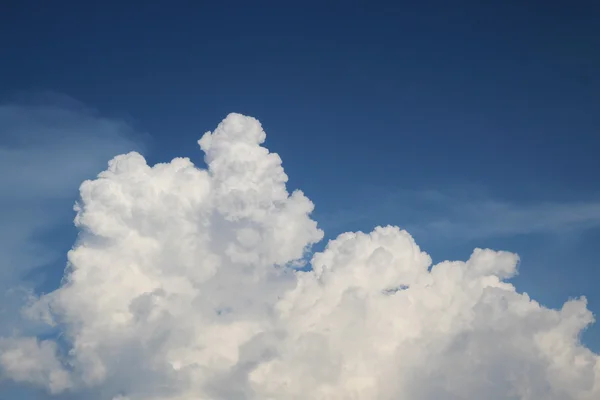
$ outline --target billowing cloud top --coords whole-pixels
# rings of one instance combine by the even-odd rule
[[[0,367],[4,376],[18,382],[40,385],[58,396],[71,393],[87,398],[123,400],[306,399],[392,399],[415,400],[452,399],[592,400],[600,398],[600,363],[597,356],[579,343],[579,333],[594,320],[583,299],[570,300],[559,310],[545,308],[505,281],[516,274],[518,257],[513,253],[476,249],[468,261],[445,262],[432,266],[430,257],[422,251],[407,232],[391,226],[377,228],[371,233],[344,233],[313,256],[309,272],[291,269],[323,235],[309,215],[314,206],[299,190],[289,195],[280,158],[261,146],[266,136],[258,120],[232,113],[212,132],[206,133],[198,143],[206,154],[207,170],[199,169],[184,157],[150,167],[138,152],[115,157],[96,179],[82,183],[75,222],[82,233],[69,255],[69,264],[62,287],[35,300],[24,312],[57,327],[60,334],[56,340],[21,336],[0,338]]]

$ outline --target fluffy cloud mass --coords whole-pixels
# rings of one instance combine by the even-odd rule
[[[298,269],[311,245],[321,240],[324,234],[310,217],[314,205],[299,191],[288,193],[280,157],[261,146],[266,136],[258,120],[232,113],[214,130],[198,140],[209,169],[198,169],[188,159],[180,158],[150,167],[139,153],[121,154],[110,161],[108,169],[81,186],[75,221],[81,236],[68,255],[69,263],[62,287],[33,301],[24,312],[57,328],[57,338],[14,336],[0,339],[0,369],[5,378],[41,386],[54,395],[115,400],[324,399],[392,399],[415,400],[453,399],[592,400],[600,398],[600,358],[578,342],[581,331],[594,320],[583,298],[567,301],[560,310],[546,309],[506,281],[517,273],[517,255],[478,248],[467,261],[447,261],[434,265],[407,232],[393,226],[379,227],[370,233],[343,233],[311,258],[310,268]]]

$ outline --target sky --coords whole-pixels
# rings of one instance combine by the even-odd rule
[[[394,230],[373,231],[376,226],[396,225],[408,231],[434,264],[447,260],[471,260],[464,265],[480,265],[473,248],[489,248],[519,254],[517,273],[504,252],[486,273],[503,278],[547,308],[560,310],[565,302],[585,296],[590,313],[600,313],[599,266],[595,251],[600,235],[600,158],[600,6],[594,1],[569,2],[508,1],[497,4],[469,1],[379,2],[375,1],[183,3],[162,1],[149,5],[108,1],[93,5],[72,1],[11,1],[0,14],[0,160],[0,283],[0,338],[0,350],[16,349],[42,361],[37,371],[4,366],[5,380],[0,373],[0,398],[39,398],[54,390],[57,398],[88,398],[90,387],[102,398],[186,399],[186,393],[140,392],[140,381],[151,376],[171,389],[174,378],[154,370],[130,377],[131,387],[97,371],[118,367],[112,360],[93,361],[98,353],[81,353],[68,370],[51,352],[54,345],[61,351],[85,338],[86,328],[104,330],[82,316],[117,312],[113,302],[96,309],[77,296],[88,291],[101,297],[128,280],[160,281],[159,261],[133,260],[148,269],[138,277],[116,271],[103,281],[92,277],[94,268],[116,268],[135,253],[111,247],[101,238],[123,239],[124,232],[163,229],[186,242],[190,238],[180,232],[192,217],[171,209],[191,207],[225,218],[251,218],[251,225],[232,227],[220,219],[198,238],[223,245],[183,251],[164,236],[150,236],[167,250],[157,260],[179,260],[182,274],[208,291],[224,284],[223,300],[269,305],[271,294],[287,298],[284,329],[304,330],[308,320],[325,330],[319,317],[305,311],[302,298],[320,297],[308,277],[294,292],[288,277],[259,276],[265,298],[232,284],[248,277],[216,271],[214,281],[188,277],[187,262],[214,253],[236,265],[242,256],[261,266],[306,260],[308,269],[342,262],[332,255],[345,246],[325,244],[345,232],[363,231],[369,237],[337,238],[357,242],[349,250],[358,261],[377,242],[402,261],[413,242]],[[284,341],[277,343],[281,364],[264,364],[239,393],[223,391],[243,370],[215,379],[224,383],[206,391],[213,398],[244,398],[281,396],[281,387],[263,384],[275,368],[282,370],[281,386],[288,377],[307,374],[293,366],[309,364]],[[451,392],[460,400],[460,388],[376,385],[378,393],[365,388],[335,388],[366,398],[383,398],[403,390],[408,399],[427,399]],[[342,308],[322,311],[334,321],[346,321],[344,310],[366,309],[364,319],[393,314],[394,306],[353,299]],[[587,399],[568,383],[551,393],[530,382],[534,397]],[[210,179],[176,162],[152,174],[139,165],[171,162],[175,157],[189,157],[192,163],[211,172]],[[600,327],[592,324],[582,329],[582,344],[597,354],[600,350]],[[424,278],[382,271],[382,276],[416,291]],[[345,360],[350,365],[382,366],[381,377],[395,369],[384,356],[366,361]],[[358,283],[342,274],[338,282],[387,290],[381,283],[354,272]],[[243,307],[243,321],[275,325],[262,311]],[[286,393],[312,393],[314,398],[328,398],[328,392],[316,383]],[[159,289],[186,297],[185,284],[174,278]],[[466,275],[447,290],[457,294],[482,277]],[[407,356],[448,363],[455,358],[416,352]],[[77,249],[68,261],[84,272],[75,279],[65,269],[69,249]],[[386,341],[372,325],[360,331],[365,339]],[[162,295],[158,292],[135,312],[145,316]],[[276,158],[264,155],[264,147],[281,158],[288,180],[284,183]],[[156,293],[153,285],[123,288],[124,292]],[[430,321],[408,313],[402,317],[426,329]],[[276,216],[263,217],[263,204],[283,207]],[[173,198],[151,198],[159,186],[174,192]],[[133,151],[143,154],[145,162],[131,154],[108,167],[109,159]],[[82,182],[106,170],[104,180],[90,180],[88,199]],[[130,341],[115,339],[114,351],[130,348]],[[257,192],[248,192],[243,179],[259,182]],[[46,324],[48,306],[57,314],[54,326]],[[127,357],[147,361],[142,349],[135,349]],[[234,236],[246,250],[224,247]],[[319,354],[320,339],[308,339],[308,347]],[[417,256],[406,263],[422,269],[424,261]],[[129,248],[146,251],[147,242],[136,241]],[[186,321],[183,311],[164,324]],[[440,382],[456,376],[440,368]],[[209,130],[217,139],[196,143]],[[489,372],[515,361],[489,364]],[[202,195],[223,203],[205,206]],[[247,154],[238,150],[237,141],[249,146]],[[87,248],[102,249],[101,255],[86,254]],[[53,339],[47,342],[26,342],[32,337]],[[425,311],[431,300],[415,300]],[[415,299],[430,299],[429,294],[418,292]],[[486,341],[472,338],[476,350]],[[70,343],[61,343],[63,326]],[[454,282],[450,268],[441,274]],[[265,245],[254,243],[257,230]],[[321,294],[337,293],[333,284]],[[319,383],[331,379],[319,371]],[[59,287],[64,279],[79,283]],[[471,380],[464,387],[480,390]],[[467,310],[468,301],[455,309]],[[531,304],[520,298],[513,304]],[[246,333],[255,328],[237,326]]]

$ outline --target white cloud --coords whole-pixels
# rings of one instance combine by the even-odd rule
[[[115,157],[97,179],[83,182],[76,221],[82,235],[69,255],[69,269],[64,286],[38,299],[28,311],[63,328],[61,351],[32,338],[4,338],[1,363],[5,376],[90,398],[141,400],[254,399],[393,399],[417,400],[452,399],[592,400],[600,397],[600,364],[598,356],[580,344],[579,333],[594,320],[583,299],[568,300],[560,310],[546,309],[506,281],[517,273],[518,257],[511,253],[476,249],[468,261],[444,262],[434,266],[408,233],[392,226],[380,227],[369,233],[345,233],[329,243],[324,251],[313,255],[311,272],[295,272],[286,265],[302,258],[307,248],[324,236],[310,216],[314,205],[300,192],[288,193],[280,158],[261,146],[266,136],[257,120],[232,113],[211,133],[206,133],[199,142],[206,155],[208,170],[199,170],[186,158],[150,167],[137,152]]]
[[[56,350],[56,344],[51,341],[39,341],[34,338],[4,339],[0,338],[0,367],[13,379],[18,382],[24,382],[36,384],[47,387],[50,393],[54,394],[68,389],[71,385],[68,373],[57,359]]]

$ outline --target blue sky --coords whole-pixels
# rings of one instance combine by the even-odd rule
[[[557,2],[504,2],[492,5],[472,1],[440,2],[284,2],[171,3],[148,5],[108,1],[92,5],[71,1],[16,1],[4,6],[0,18],[0,102],[1,184],[8,189],[3,196],[3,253],[13,255],[24,268],[10,279],[26,279],[39,289],[50,290],[61,278],[65,254],[75,239],[71,210],[80,181],[101,171],[112,154],[141,148],[151,163],[166,161],[176,156],[189,156],[198,164],[203,163],[195,141],[231,111],[258,117],[268,134],[267,147],[281,156],[292,188],[301,188],[316,205],[314,216],[329,238],[348,230],[369,230],[377,224],[396,224],[407,228],[434,260],[466,258],[475,246],[515,251],[521,255],[520,275],[514,280],[518,288],[545,304],[556,307],[572,296],[587,295],[591,311],[600,313],[599,268],[596,246],[600,237],[600,157],[600,6],[591,1]],[[591,327],[583,339],[594,351],[600,351],[600,327]],[[29,249],[14,250],[23,242],[38,249],[39,261]],[[39,115],[41,104],[60,129]],[[25,159],[28,169],[17,166]]]

